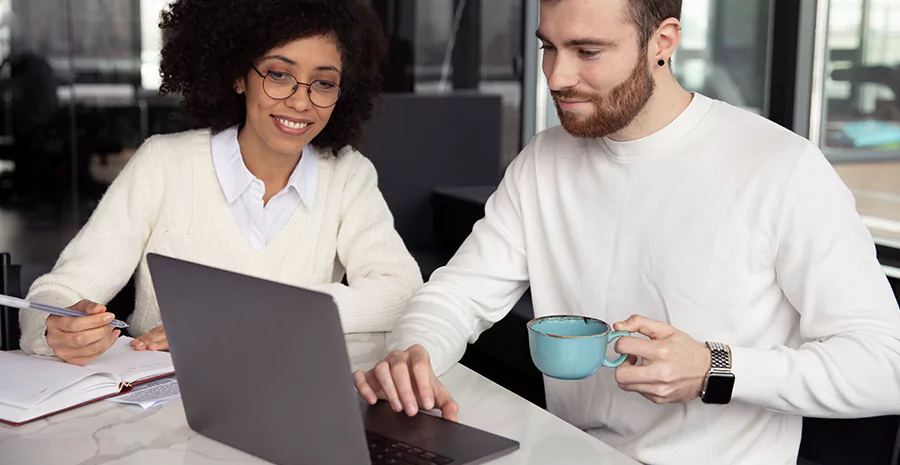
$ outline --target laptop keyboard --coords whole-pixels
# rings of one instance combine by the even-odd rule
[[[381,436],[367,431],[366,432],[370,456],[373,465],[445,465],[453,463],[452,459],[396,441]]]

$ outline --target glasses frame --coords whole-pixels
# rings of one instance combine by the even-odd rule
[[[307,87],[307,96],[311,104],[319,108],[329,108],[335,106],[338,102],[342,94],[342,88],[336,83],[332,81],[321,79],[315,80],[310,83],[306,83],[299,81],[296,77],[289,73],[282,72],[278,72],[279,74],[283,74],[291,77],[296,83],[292,88],[291,92],[288,96],[280,98],[274,97],[267,92],[265,85],[266,80],[272,73],[271,71],[264,74],[253,65],[249,66],[262,78],[262,85],[264,93],[270,98],[277,100],[286,100],[294,96],[301,85]],[[317,104],[312,97],[312,90],[311,86],[315,83],[320,82],[326,82],[333,85],[338,89],[338,93],[337,97],[333,103],[325,106]]]

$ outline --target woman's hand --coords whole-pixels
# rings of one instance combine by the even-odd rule
[[[119,330],[106,325],[114,319],[114,315],[106,311],[106,306],[84,299],[69,308],[86,314],[81,317],[70,317],[51,315],[47,318],[46,324],[47,328],[46,339],[48,344],[54,352],[56,356],[67,363],[78,365],[84,365],[101,355],[113,345],[120,334]]]
[[[131,341],[131,346],[136,350],[149,350],[153,351],[160,350],[168,350],[168,345],[164,329],[162,325],[160,325],[141,336]]]

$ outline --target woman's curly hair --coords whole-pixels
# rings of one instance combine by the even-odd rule
[[[270,50],[298,39],[327,35],[336,36],[343,63],[340,99],[326,127],[312,142],[317,148],[330,150],[335,154],[346,145],[357,147],[361,140],[363,123],[371,117],[374,101],[382,86],[381,66],[386,50],[386,41],[380,22],[371,7],[361,0],[176,0],[162,15],[161,27],[165,39],[160,67],[162,94],[179,93],[183,95],[182,106],[186,115],[215,133],[245,121],[246,116],[245,99],[233,89],[236,80],[247,76],[250,65]]]

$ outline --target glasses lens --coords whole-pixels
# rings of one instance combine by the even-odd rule
[[[267,95],[274,99],[286,99],[292,95],[297,85],[297,82],[295,78],[289,74],[275,72],[271,72],[266,77],[264,81],[264,89]]]
[[[317,80],[310,84],[310,98],[313,104],[320,107],[329,107],[335,104],[339,99],[341,91],[339,86],[333,82],[321,80]]]

